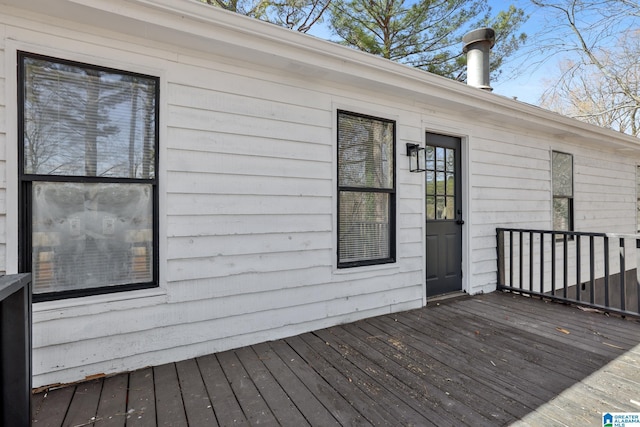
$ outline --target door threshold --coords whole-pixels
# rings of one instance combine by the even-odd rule
[[[470,296],[466,292],[462,291],[454,291],[456,292],[447,293],[434,296],[430,297],[427,297],[427,305],[438,304],[442,302]]]

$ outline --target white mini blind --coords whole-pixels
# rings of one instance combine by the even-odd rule
[[[80,176],[120,177],[151,179],[155,176],[154,151],[155,139],[156,79],[52,61],[36,57],[25,57],[24,62],[24,170],[26,174]]]

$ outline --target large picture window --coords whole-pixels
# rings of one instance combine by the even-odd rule
[[[39,301],[157,286],[157,225],[158,103],[159,89],[158,78],[19,52],[19,126],[20,232],[20,271],[32,272],[34,300]]]
[[[339,111],[338,118],[338,267],[346,267],[395,262],[395,122],[388,120]]]
[[[573,155],[554,151],[552,153],[552,175],[553,197],[553,229],[563,231],[573,231],[574,227],[573,220],[573,199],[574,195],[573,182]]]

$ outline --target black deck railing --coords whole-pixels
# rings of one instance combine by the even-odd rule
[[[32,372],[31,363],[32,334],[31,305],[32,300],[31,281],[31,274],[19,274],[0,277],[0,426],[27,427],[31,425],[31,400]]]
[[[573,232],[504,228],[497,228],[498,269],[498,289],[543,297],[565,302],[578,304],[624,315],[640,316],[640,235],[628,235],[605,233]]]

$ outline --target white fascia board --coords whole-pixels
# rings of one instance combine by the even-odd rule
[[[193,0],[0,0],[0,4],[83,24],[139,38],[171,45],[190,51],[217,55],[272,68],[285,70],[308,78],[326,80],[408,99],[415,103],[432,105],[466,114],[475,120],[492,122],[551,135],[559,139],[577,143],[609,145],[618,149],[636,152],[640,149],[640,141],[636,138],[569,118],[538,107],[480,90],[452,80],[311,36],[237,14]]]

